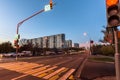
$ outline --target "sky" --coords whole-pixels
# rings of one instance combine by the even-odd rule
[[[88,41],[90,39],[94,40],[96,42],[100,40],[98,39],[103,39],[103,33],[100,31],[104,29],[103,26],[106,26],[106,17],[105,0],[54,0],[52,1],[56,4],[55,5],[52,10],[47,12],[43,12],[30,19],[22,24],[19,29],[20,39],[24,38],[28,39],[35,38],[52,35],[64,33],[66,36],[66,40],[71,40],[75,43],[84,43]],[[16,27],[18,23],[26,18],[39,11],[43,9],[45,5],[49,4],[49,0],[0,0],[0,42],[6,41],[10,41],[13,42],[16,32]],[[84,35],[84,33],[87,33],[87,35]]]

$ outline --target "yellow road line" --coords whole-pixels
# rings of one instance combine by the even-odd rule
[[[50,74],[42,78],[44,79],[48,79],[58,73],[67,68],[63,67]]]
[[[70,69],[68,72],[59,79],[57,80],[67,80],[67,78],[76,70],[74,69]]]

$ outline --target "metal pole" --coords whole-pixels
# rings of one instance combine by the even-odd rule
[[[20,25],[21,25],[26,21],[35,16],[45,11],[44,10],[43,8],[42,10],[41,10],[37,12],[25,19],[18,23],[17,26],[16,34],[19,34],[19,29]],[[17,42],[16,51],[16,61],[18,58],[17,59],[18,50],[18,44]]]
[[[118,29],[114,28],[114,33],[115,45],[115,63],[116,75],[116,80],[120,80],[120,54],[118,52],[118,41],[117,34],[117,30]]]

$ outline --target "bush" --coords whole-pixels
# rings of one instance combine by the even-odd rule
[[[101,49],[102,54],[107,56],[111,55],[110,56],[112,55],[113,57],[115,52],[114,50],[114,47],[110,45],[106,46],[102,46]]]

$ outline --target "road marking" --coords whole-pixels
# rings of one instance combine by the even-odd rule
[[[57,80],[67,80],[67,78],[76,70],[74,69],[70,69],[68,72],[59,79]]]
[[[75,80],[73,75],[70,75],[69,80]]]
[[[16,71],[24,73],[25,71],[32,70],[32,68],[38,67],[42,67],[44,65],[42,64],[37,66],[31,65],[30,65],[27,67],[16,70]]]
[[[70,61],[72,60],[65,60],[67,61],[63,61],[55,64],[55,65],[59,65]]]
[[[15,62],[17,63],[13,62],[15,63],[12,62],[10,63],[4,63],[0,65],[0,67],[11,67],[12,66],[13,68],[13,64],[15,67],[16,65],[20,65],[26,62]]]
[[[51,80],[58,80],[58,78],[59,78],[61,73],[65,72],[69,69],[67,68],[65,68],[65,69],[55,75],[48,79]]]
[[[40,66],[43,66],[43,64],[38,65],[40,64],[29,63],[29,65],[25,63],[24,64],[20,65],[22,64],[18,65],[12,66],[14,65],[7,67],[9,66],[5,67],[7,66],[2,67],[4,68],[15,71],[25,73],[23,72],[33,68]]]
[[[42,78],[44,79],[48,79],[53,76],[65,69],[67,68],[63,67],[50,74]]]
[[[47,72],[56,68],[57,68],[57,66],[53,66],[53,67],[47,69],[37,73],[36,73],[32,75],[37,76],[43,73]]]
[[[37,77],[41,78],[47,75],[47,73],[43,73],[37,76]]]
[[[27,64],[20,65],[16,65],[14,68],[14,66],[10,67],[7,67],[13,70],[18,70],[22,68],[33,66],[39,66],[37,64],[33,64],[29,63],[31,64],[27,63]],[[28,64],[29,64],[29,65],[28,66]]]
[[[10,80],[16,80],[29,75],[31,74],[31,76],[33,72],[34,73],[45,69],[51,65],[46,65],[48,66],[44,66],[36,69],[29,70],[31,71],[24,72],[25,74],[14,78]]]
[[[50,65],[48,65],[35,69],[33,69],[29,71],[23,73],[29,74],[33,74],[33,73],[41,71],[47,68],[48,67],[50,67]]]
[[[59,75],[56,75],[52,77],[48,80],[57,80],[59,77]]]

